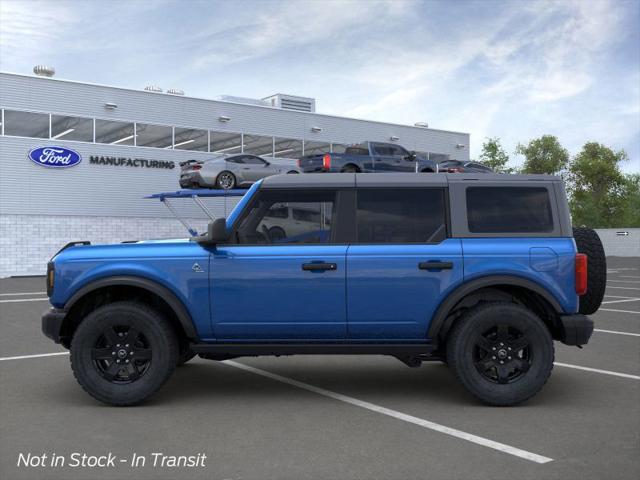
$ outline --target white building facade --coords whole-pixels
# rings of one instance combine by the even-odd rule
[[[344,151],[345,146],[367,140],[398,143],[408,149],[427,154],[434,160],[449,158],[469,160],[469,134],[346,118],[315,113],[315,100],[276,94],[262,102],[239,99],[211,100],[153,91],[127,89],[32,76],[0,73],[0,277],[44,274],[48,260],[60,247],[71,241],[88,240],[94,243],[110,243],[140,239],[185,237],[185,230],[158,201],[142,198],[153,193],[178,190],[179,162],[191,159],[204,160],[220,153],[249,153],[272,157],[277,161],[291,162],[305,154]],[[65,168],[47,168],[31,160],[29,153],[39,148],[67,149],[78,154],[78,164]],[[185,203],[180,212],[201,228],[207,220],[193,205]],[[227,215],[237,199],[211,200],[208,206],[217,215]]]

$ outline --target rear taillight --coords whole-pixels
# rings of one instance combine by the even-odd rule
[[[190,168],[193,170],[200,170],[202,167],[202,165],[194,165]]]
[[[299,159],[298,158],[297,163],[298,168],[302,168],[302,159]]]
[[[588,271],[587,266],[587,262],[588,258],[586,254],[577,253],[575,260],[575,290],[576,294],[580,296],[586,294],[587,290]]]
[[[464,169],[460,167],[454,167],[450,168],[447,168],[445,171],[448,173],[463,173],[464,171]]]
[[[330,169],[331,165],[331,155],[327,153],[323,155],[323,169],[328,170]]]

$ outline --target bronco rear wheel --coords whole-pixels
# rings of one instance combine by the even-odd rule
[[[523,402],[537,393],[547,381],[553,367],[554,355],[553,340],[547,327],[534,313],[520,305],[508,303],[490,303],[473,308],[455,325],[447,343],[447,361],[457,377],[467,390],[484,403],[497,406],[510,406]]]
[[[583,228],[574,228],[573,233],[574,239],[579,253],[583,253],[587,255],[587,292],[579,298],[579,312],[583,314],[588,315],[595,313],[601,305],[605,291],[607,274],[606,257],[602,243],[597,233],[593,229]]]
[[[177,364],[178,344],[174,331],[168,321],[158,312],[144,304],[133,302],[117,302],[100,307],[93,311],[81,322],[72,339],[70,351],[71,355],[71,366],[76,379],[85,391],[95,398],[107,404],[119,406],[131,405],[142,402],[158,390],[170,376]]]

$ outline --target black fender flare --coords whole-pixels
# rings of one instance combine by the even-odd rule
[[[75,292],[65,304],[64,309],[68,312],[80,300],[88,294],[98,289],[113,286],[129,286],[141,288],[150,292],[158,296],[169,305],[175,314],[187,337],[192,340],[197,340],[198,336],[190,314],[184,304],[171,290],[155,281],[146,278],[126,275],[120,276],[112,276],[99,279],[91,282],[85,285]]]
[[[554,296],[546,289],[533,281],[518,276],[510,275],[493,275],[476,279],[461,285],[451,292],[440,305],[433,316],[427,333],[427,337],[433,339],[444,338],[451,327],[453,319],[447,319],[453,307],[465,297],[480,289],[500,285],[506,285],[526,288],[539,295],[547,301],[556,312],[561,313],[562,307]]]

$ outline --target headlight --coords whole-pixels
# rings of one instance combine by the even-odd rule
[[[47,282],[47,296],[51,297],[53,291],[55,276],[54,262],[49,262],[47,265],[46,284]]]

